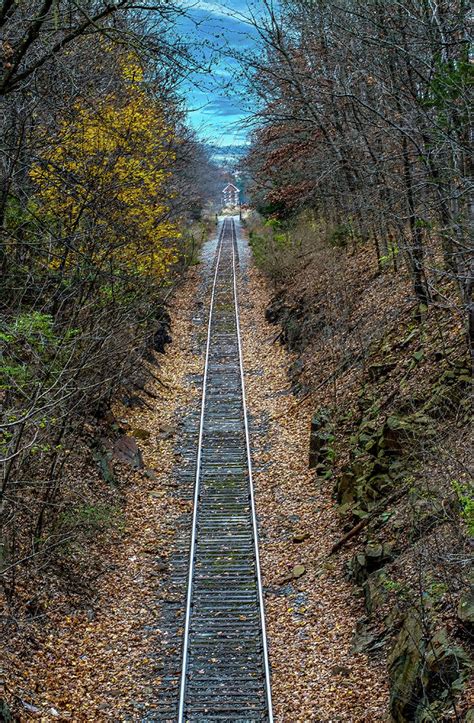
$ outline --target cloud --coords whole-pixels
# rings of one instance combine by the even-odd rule
[[[226,17],[232,14],[232,11],[227,8],[222,4],[213,2],[208,2],[204,0],[196,0],[196,2],[189,0],[187,6],[192,10],[202,10],[215,16]]]
[[[246,0],[241,0],[228,5],[226,3],[212,2],[205,0],[186,0],[185,7],[190,10],[201,10],[218,17],[231,18],[237,21],[236,12],[239,14],[244,14],[247,4]]]
[[[217,97],[208,104],[206,106],[205,110],[207,114],[222,116],[226,116],[241,117],[242,113],[241,109],[238,107],[232,99],[223,97]]]
[[[215,61],[211,73],[196,72],[183,83],[182,93],[189,111],[189,121],[200,137],[212,143],[241,146],[247,144],[247,132],[243,127],[243,122],[248,113],[244,108],[250,104],[247,92],[239,78],[239,65],[236,54],[251,54],[257,45],[256,33],[245,21],[248,0],[226,0],[226,2],[215,2],[211,0],[185,0],[187,16],[178,21],[177,31],[192,48]],[[254,9],[262,4],[253,2]]]

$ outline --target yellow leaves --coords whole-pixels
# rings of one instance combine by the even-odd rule
[[[174,135],[164,119],[162,109],[141,88],[143,73],[135,56],[131,52],[121,60],[121,69],[128,89],[118,97],[111,93],[92,108],[79,102],[74,105],[71,117],[61,121],[53,145],[30,170],[30,177],[36,186],[40,212],[54,219],[63,235],[85,232],[105,244],[108,256],[138,272],[163,277],[178,257],[174,243],[180,235],[176,225],[167,220],[171,195],[167,188],[175,156],[168,148]]]
[[[121,62],[121,69],[123,77],[128,81],[135,84],[142,82],[144,77],[143,70],[139,62],[137,55],[132,51],[126,53]]]

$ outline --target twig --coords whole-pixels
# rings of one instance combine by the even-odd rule
[[[171,386],[164,382],[157,376],[151,372],[149,369],[148,372],[152,378],[156,381],[162,386],[168,390],[171,390],[172,388]]]

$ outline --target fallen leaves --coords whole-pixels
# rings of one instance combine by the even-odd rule
[[[123,500],[123,518],[120,532],[113,535],[102,535],[90,543],[107,563],[106,573],[99,577],[94,599],[82,599],[79,605],[65,594],[48,604],[48,613],[35,626],[26,624],[10,647],[8,657],[7,694],[13,693],[21,699],[18,714],[20,720],[67,720],[80,721],[135,720],[155,711],[157,691],[162,684],[159,657],[164,634],[161,629],[162,602],[157,592],[161,579],[167,574],[169,558],[180,516],[192,512],[191,502],[179,499],[173,492],[173,469],[176,461],[175,446],[177,409],[186,407],[197,393],[187,375],[199,373],[202,365],[201,357],[190,348],[192,316],[199,274],[192,271],[188,283],[180,289],[179,305],[175,305],[173,328],[175,342],[160,359],[159,376],[169,388],[152,379],[148,386],[153,393],[148,407],[131,410],[118,404],[114,411],[138,440],[144,464],[143,470],[119,464],[115,470]],[[34,631],[38,641],[33,654],[21,641]],[[137,455],[137,445],[127,439],[127,445]]]
[[[355,597],[353,587],[344,579],[343,560],[336,558],[328,564],[327,553],[340,533],[339,520],[332,502],[330,485],[316,486],[313,472],[307,468],[311,405],[301,404],[291,395],[287,371],[293,359],[281,346],[273,343],[274,329],[264,321],[264,313],[271,297],[267,283],[256,270],[250,269],[248,281],[241,281],[241,319],[248,405],[252,421],[252,441],[256,503],[260,526],[260,552],[263,577],[275,720],[279,723],[307,723],[317,721],[379,722],[386,719],[388,696],[384,661],[352,653],[351,644],[357,620],[362,614],[362,606]]]

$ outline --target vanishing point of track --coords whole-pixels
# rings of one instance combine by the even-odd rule
[[[253,490],[249,430],[246,406],[236,278],[237,252],[235,221],[229,217],[223,221],[219,237],[210,305],[198,444],[182,663],[178,721],[205,722],[209,721],[272,722],[270,680],[257,537],[257,526]]]

